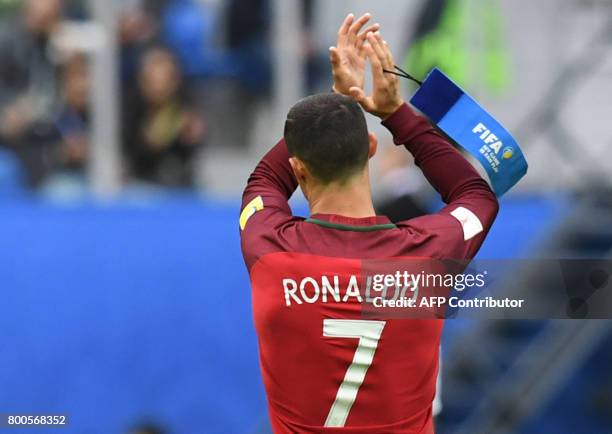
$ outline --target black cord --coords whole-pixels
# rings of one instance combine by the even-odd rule
[[[410,74],[405,71],[401,68],[394,64],[394,68],[400,72],[392,71],[391,71],[384,69],[383,70],[384,73],[392,74],[400,77],[408,79],[416,83],[420,86],[424,83],[423,82],[417,79]]]

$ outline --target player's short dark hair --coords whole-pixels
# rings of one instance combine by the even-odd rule
[[[331,93],[313,95],[303,99],[293,106],[289,112],[285,123],[284,136],[290,154],[298,158],[304,162],[315,178],[326,184],[335,181],[343,181],[364,168],[368,160],[369,148],[369,141],[366,120],[361,107],[352,99],[343,95]]]

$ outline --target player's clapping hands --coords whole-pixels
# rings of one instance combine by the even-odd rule
[[[354,98],[368,112],[383,119],[394,113],[403,103],[400,92],[400,86],[398,77],[392,74],[386,74],[383,70],[392,71],[394,67],[393,57],[388,46],[379,33],[380,24],[374,24],[364,29],[365,25],[371,20],[371,14],[365,14],[356,21],[353,14],[349,14],[342,24],[338,32],[338,38],[336,47],[330,47],[330,57],[334,82],[334,91]],[[373,90],[371,95],[367,96],[364,89],[365,79],[365,67],[367,59],[370,61],[373,79]]]

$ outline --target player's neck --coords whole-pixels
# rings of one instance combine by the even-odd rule
[[[364,175],[345,184],[339,184],[333,183],[325,186],[321,186],[312,190],[309,195],[309,203],[311,214],[332,214],[355,218],[371,217],[376,215],[373,204],[368,174],[364,172]]]

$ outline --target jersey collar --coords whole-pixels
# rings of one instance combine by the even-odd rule
[[[332,214],[313,214],[306,222],[319,225],[323,227],[346,231],[367,232],[380,230],[395,229],[397,226],[390,221],[386,216],[375,216],[360,218],[355,218]]]

